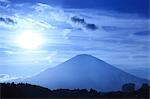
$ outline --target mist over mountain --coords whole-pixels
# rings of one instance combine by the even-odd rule
[[[136,84],[136,88],[138,88],[144,83],[148,83],[148,81],[137,77],[123,71],[101,60],[97,58],[90,55],[83,54],[74,57],[67,61],[53,68],[50,68],[42,72],[37,75],[27,79],[23,80],[23,82],[40,85],[51,89],[64,88],[72,89],[77,88],[83,89],[84,88],[89,89],[91,88],[102,91],[109,91],[120,90],[123,84],[130,83],[134,83]]]

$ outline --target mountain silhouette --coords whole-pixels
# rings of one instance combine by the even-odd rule
[[[92,88],[101,91],[113,91],[120,90],[123,84],[129,83],[133,83],[136,84],[136,88],[138,88],[144,83],[148,83],[148,81],[144,79],[139,78],[135,76],[121,70],[101,60],[93,56],[85,54],[80,54],[82,55],[78,55],[59,65],[55,67],[51,68],[48,69],[42,72],[37,75],[30,78],[24,80],[24,82],[39,85],[52,89],[65,88],[72,89],[76,88],[85,89],[83,88],[88,89]]]

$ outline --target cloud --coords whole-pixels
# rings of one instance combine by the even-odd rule
[[[0,74],[0,82],[8,81],[9,80],[18,79],[20,77],[13,77],[7,74]]]
[[[144,59],[142,58],[146,59],[144,58],[149,59],[150,57],[150,56],[146,55],[137,55],[135,56],[132,57],[134,58]]]
[[[0,0],[0,2],[5,3],[9,3],[11,1],[7,0]]]
[[[18,23],[13,20],[14,19],[9,18],[5,17],[7,18],[1,17],[0,18],[0,22],[4,22],[6,24],[16,24]]]
[[[134,33],[134,35],[139,36],[150,36],[150,31],[141,31]]]
[[[86,28],[92,30],[97,30],[99,28],[94,24],[86,24]]]
[[[85,25],[86,23],[84,19],[82,18],[76,17],[78,16],[73,16],[72,18],[71,16],[71,21],[75,23],[81,24]]]
[[[98,25],[97,27],[96,25],[92,23],[91,25],[91,23],[87,23],[84,18],[81,18],[77,16],[73,16],[72,18],[71,16],[71,21],[76,24],[83,26],[84,28],[89,30],[93,30],[93,31],[98,29]]]
[[[5,74],[0,74],[0,78],[6,78],[10,76]]]
[[[0,7],[8,7],[10,3],[10,1],[8,0],[0,0]]]
[[[108,32],[116,31],[121,30],[124,28],[113,26],[101,26],[102,28],[103,29]]]

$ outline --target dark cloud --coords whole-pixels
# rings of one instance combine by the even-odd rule
[[[71,21],[75,23],[77,23],[81,25],[85,28],[90,30],[94,30],[93,31],[98,29],[98,28],[95,24],[87,23],[84,18],[76,17],[78,16],[73,16],[72,18],[71,16]]]
[[[72,17],[71,18],[72,22],[82,24],[84,24],[82,25],[86,24],[85,20],[82,18],[76,17],[78,16],[74,16]]]
[[[134,35],[139,36],[150,36],[150,31],[142,31],[134,33]]]
[[[4,22],[6,24],[16,24],[16,23],[13,19],[9,18],[6,18],[0,17],[0,22]]]
[[[94,24],[86,24],[86,28],[92,30],[97,30],[99,28]]]

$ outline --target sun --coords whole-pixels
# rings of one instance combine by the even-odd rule
[[[18,47],[26,49],[31,49],[31,50],[40,48],[44,42],[44,39],[43,38],[39,33],[32,30],[27,30],[29,31],[25,31],[19,35],[18,36],[16,40]]]

